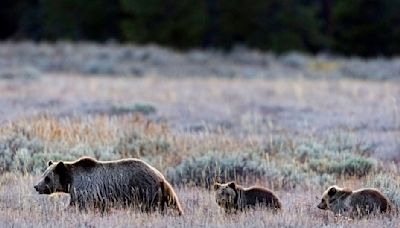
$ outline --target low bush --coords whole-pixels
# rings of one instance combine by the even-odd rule
[[[42,154],[45,148],[43,141],[31,136],[30,134],[22,129],[18,129],[14,134],[6,137],[0,140],[0,172],[19,170],[17,171],[29,172],[33,170],[32,156],[35,154]]]
[[[186,185],[210,187],[215,182],[225,182],[234,180],[241,183],[252,182],[259,180],[274,188],[280,188],[291,189],[304,184],[307,174],[294,165],[288,164],[282,165],[267,161],[261,157],[256,153],[235,153],[227,154],[216,151],[212,151],[202,156],[194,156],[184,159],[180,164],[175,167],[169,167],[167,170],[167,177],[174,185]]]
[[[267,172],[267,166],[263,162],[249,154],[234,154],[226,155],[222,153],[213,151],[215,152],[210,152],[202,156],[194,156],[186,158],[176,167],[171,167],[167,169],[167,176],[172,183],[178,185],[185,184],[189,185],[210,187],[215,181],[224,182],[234,180],[242,180],[247,177],[260,178]]]
[[[394,206],[399,210],[400,210],[400,177],[396,175],[392,174],[384,174],[383,173],[370,177],[367,181],[367,186],[376,188],[380,190],[383,194],[387,196]]]
[[[342,174],[352,176],[356,176],[360,177],[368,175],[371,172],[376,168],[376,164],[377,162],[375,159],[362,157],[360,156],[350,156],[339,162],[334,162],[330,165],[328,167],[328,171],[331,173],[338,174]]]
[[[129,105],[114,105],[111,110],[111,113],[116,114],[136,113],[140,113],[144,115],[147,115],[152,114],[156,112],[156,108],[153,105],[144,103],[135,103],[137,104]]]
[[[332,174],[341,175],[356,176],[360,177],[365,176],[377,169],[377,162],[375,159],[354,155],[354,156],[350,155],[343,158],[345,159],[334,160],[326,158],[322,159],[312,159],[309,164],[309,168],[314,171],[321,174],[327,173]]]

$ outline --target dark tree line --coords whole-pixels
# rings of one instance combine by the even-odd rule
[[[229,48],[237,44],[280,52],[290,50],[299,50],[311,52],[326,51],[367,56],[376,55],[392,55],[400,53],[400,0],[252,0],[248,1],[242,0],[85,0],[1,0],[0,5],[0,39],[13,39],[54,40],[58,39],[103,41],[111,39],[141,43],[153,42],[179,48],[202,47],[212,47]]]

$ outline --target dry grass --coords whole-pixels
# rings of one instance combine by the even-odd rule
[[[400,222],[400,215],[393,214],[391,218],[379,217],[355,221],[350,221],[344,218],[334,218],[332,213],[317,210],[318,197],[331,182],[356,188],[370,186],[374,177],[398,177],[399,120],[400,92],[398,82],[363,81],[346,79],[335,80],[285,79],[273,79],[159,78],[152,75],[141,78],[84,77],[73,75],[49,74],[28,82],[12,80],[0,80],[0,141],[0,213],[0,227],[233,227],[396,227]],[[225,215],[215,203],[212,191],[199,187],[193,187],[184,183],[176,188],[185,211],[184,217],[162,216],[158,214],[142,214],[129,210],[113,210],[103,216],[93,212],[81,213],[65,209],[68,202],[68,196],[60,195],[50,197],[37,195],[32,187],[48,159],[74,159],[86,154],[101,159],[114,159],[128,157],[139,157],[149,162],[164,173],[176,167],[190,157],[213,159],[215,154],[232,158],[249,155],[248,165],[254,165],[253,160],[259,161],[253,168],[264,174],[255,179],[247,178],[240,179],[243,185],[259,184],[274,189],[283,201],[284,210],[281,214],[275,215],[265,211],[254,211],[233,215]],[[346,172],[328,167],[331,161],[338,161],[337,168],[352,161],[370,164],[367,159],[373,159],[373,167],[358,177]],[[113,112],[113,106],[131,107],[138,103],[150,104],[156,110],[144,116],[129,110],[121,114]],[[398,185],[393,185],[389,190],[394,199],[400,200]],[[385,188],[386,182],[376,187]]]
[[[68,196],[58,195],[50,197],[37,195],[31,187],[36,178],[31,176],[3,175],[0,179],[4,182],[0,191],[0,216],[1,226],[14,227],[123,227],[131,226],[138,227],[247,227],[323,227],[396,227],[400,219],[396,216],[391,218],[383,216],[360,220],[352,221],[345,218],[335,218],[327,212],[320,211],[316,207],[316,201],[317,191],[311,191],[305,192],[301,191],[285,192],[279,191],[278,195],[283,200],[284,210],[279,214],[274,214],[270,212],[258,210],[234,215],[227,215],[215,204],[213,193],[206,190],[195,188],[179,188],[177,191],[185,211],[185,215],[181,217],[164,216],[157,214],[143,214],[130,210],[112,210],[104,216],[92,212],[82,213],[65,209],[68,201]]]
[[[398,214],[391,217],[375,217],[367,220],[353,221],[343,218],[334,218],[331,213],[318,210],[316,206],[318,198],[324,189],[324,185],[310,185],[312,177],[309,172],[303,181],[310,184],[288,189],[282,186],[263,178],[244,183],[248,185],[255,183],[274,188],[283,202],[284,210],[281,214],[276,215],[266,211],[252,211],[241,214],[231,215],[225,215],[214,201],[213,192],[202,188],[176,187],[186,214],[182,217],[173,217],[156,214],[143,214],[130,210],[112,210],[105,215],[92,212],[82,214],[73,210],[67,210],[69,196],[61,194],[52,196],[37,195],[32,186],[39,177],[28,174],[23,175],[18,173],[6,173],[0,176],[0,225],[10,227],[29,227],[33,226],[48,227],[124,227],[128,226],[147,227],[246,227],[250,226],[259,227],[317,227],[321,226],[332,227],[374,227],[378,225],[386,227],[395,227],[400,220]],[[166,154],[161,154],[161,164],[151,160],[152,164],[161,170],[165,171],[166,167],[175,165],[184,158],[190,155],[201,155],[205,150],[216,149],[231,153],[238,153],[245,150],[256,150],[262,148],[262,141],[257,141],[257,137],[241,141],[229,134],[217,133],[175,133],[164,124],[150,121],[143,117],[135,115],[126,116],[94,116],[79,118],[57,118],[50,116],[43,116],[15,121],[0,128],[1,135],[5,137],[23,129],[28,136],[45,141],[48,148],[56,148],[55,144],[61,141],[66,148],[73,148],[77,144],[86,144],[90,147],[102,146],[101,148],[120,146],[120,142],[131,136],[132,130],[139,136],[150,140],[162,136],[170,145]],[[285,166],[287,162],[284,158],[284,148],[295,151],[297,147],[295,140],[291,139],[286,141],[273,142],[266,149],[270,154],[262,159],[277,162],[278,166]],[[357,188],[364,186],[373,175],[361,178],[345,176],[337,177],[337,184]],[[386,169],[385,174],[398,173],[397,167]],[[293,157],[295,166],[301,166],[302,162]],[[127,157],[124,151],[119,151],[118,157]],[[68,157],[67,149],[60,155]],[[45,153],[51,154],[51,149]],[[160,155],[155,152],[154,156]]]

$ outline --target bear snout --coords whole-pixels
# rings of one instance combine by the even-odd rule
[[[34,188],[37,192],[40,192],[40,189],[38,185],[35,185]]]
[[[47,188],[44,188],[40,186],[38,185],[40,184],[38,184],[34,186],[34,189],[40,194],[51,194],[50,189],[46,187]]]
[[[320,209],[325,210],[327,209],[327,206],[325,204],[321,203],[316,206]]]

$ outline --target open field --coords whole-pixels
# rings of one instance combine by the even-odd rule
[[[7,177],[13,179],[8,181],[10,185],[0,190],[2,202],[0,216],[1,226],[12,227],[125,227],[232,227],[322,227],[398,227],[399,217],[389,218],[384,216],[373,218],[368,220],[352,221],[345,219],[335,219],[331,214],[319,210],[315,207],[316,201],[314,192],[309,191],[305,192],[297,190],[289,192],[283,191],[277,191],[285,207],[283,212],[279,214],[258,210],[235,215],[227,215],[219,209],[214,200],[214,196],[207,190],[196,188],[181,188],[177,191],[185,211],[185,215],[181,217],[162,216],[157,214],[141,214],[136,212],[121,210],[113,210],[103,216],[91,213],[80,213],[64,210],[67,204],[68,197],[62,196],[49,197],[36,195],[30,188],[36,179],[31,176],[23,177]]]
[[[333,214],[316,209],[320,196],[327,186],[334,184],[356,188],[363,187],[377,187],[385,193],[396,207],[400,207],[400,82],[395,76],[371,78],[339,76],[353,59],[323,59],[306,57],[306,66],[291,67],[264,53],[245,52],[250,63],[232,54],[225,59],[218,54],[206,52],[180,54],[157,50],[145,60],[135,60],[136,48],[108,47],[99,51],[90,45],[51,46],[17,45],[3,44],[0,48],[1,56],[10,56],[0,61],[0,155],[0,227],[124,227],[128,226],[149,227],[252,227],[260,226],[279,227],[398,227],[400,218],[398,214],[354,221],[343,218],[334,218]],[[80,213],[65,209],[68,199],[66,195],[48,196],[37,195],[33,187],[48,160],[72,160],[84,155],[106,160],[133,157],[142,158],[157,168],[174,184],[185,212],[184,217],[174,217],[155,214],[145,215],[130,210],[113,210],[104,216],[94,213]],[[215,180],[224,181],[235,180],[244,185],[258,184],[272,188],[283,201],[284,211],[277,215],[264,211],[255,211],[234,215],[224,215],[215,202],[213,192],[207,187]],[[144,67],[139,78],[116,71],[85,72],[80,64],[86,57],[105,62],[116,61],[109,69],[123,69],[130,66]],[[375,72],[380,75],[391,75],[383,71],[398,67],[396,60],[372,60],[372,66],[365,63],[372,73],[377,61],[389,66]],[[16,68],[30,64],[35,70],[6,72],[8,64]],[[126,54],[133,63],[116,60],[118,53]],[[244,76],[247,68],[259,77]],[[213,60],[204,64],[204,56]],[[221,74],[227,70],[231,73],[227,76]],[[78,54],[69,53],[81,48]],[[35,75],[26,77],[27,72]]]

